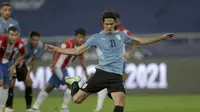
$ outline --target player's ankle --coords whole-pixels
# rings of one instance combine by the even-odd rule
[[[63,103],[61,107],[63,109],[65,109],[69,107],[67,105]]]
[[[116,105],[114,109],[114,112],[123,112],[124,108],[124,107]]]

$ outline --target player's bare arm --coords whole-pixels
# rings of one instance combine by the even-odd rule
[[[10,77],[12,78],[14,71],[17,65],[24,59],[25,53],[23,54],[21,54],[16,60],[13,65],[9,68],[10,74],[11,76]]]
[[[46,50],[50,52],[57,52],[68,55],[80,55],[82,53],[87,51],[88,49],[89,51],[89,47],[88,47],[84,45],[82,45],[76,48],[61,48],[51,45],[46,44],[45,46],[45,50]]]
[[[55,70],[56,59],[57,53],[55,52],[53,52],[52,57],[52,61],[50,66],[51,70],[51,72],[54,72]]]
[[[88,80],[89,76],[87,72],[87,66],[86,61],[84,55],[80,55],[82,56],[79,56],[81,65],[83,69],[85,76]]]
[[[156,37],[143,37],[139,38],[135,37],[133,41],[133,43],[135,43],[139,45],[143,45],[150,44],[163,40],[170,38],[176,37],[175,36],[175,34],[171,33],[167,34],[162,35],[164,36]]]
[[[28,66],[29,70],[28,69],[28,74],[29,76],[32,71],[33,71],[35,63],[36,63],[36,59],[33,58]]]

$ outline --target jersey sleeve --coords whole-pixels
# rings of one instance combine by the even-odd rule
[[[18,47],[20,54],[25,55],[25,47],[24,42],[20,40],[18,46]]]
[[[86,46],[90,48],[97,46],[97,41],[96,43],[98,36],[97,38],[95,34],[91,36],[84,44]]]
[[[62,43],[60,47],[63,48],[70,48],[71,44],[70,40],[67,40],[63,43]]]
[[[128,44],[132,41],[134,37],[132,36],[126,35],[128,34],[123,34],[124,38],[124,43]]]

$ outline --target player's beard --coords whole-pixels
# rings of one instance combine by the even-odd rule
[[[4,15],[3,18],[4,20],[8,20],[10,17],[10,15]]]

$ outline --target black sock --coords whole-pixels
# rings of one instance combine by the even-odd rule
[[[31,108],[32,100],[32,87],[30,86],[26,86],[25,91],[25,96],[26,104],[26,108],[29,109]]]
[[[76,81],[72,83],[71,88],[71,95],[72,97],[78,92],[79,88],[78,81],[77,83]]]
[[[125,107],[119,106],[115,106],[114,111],[112,112],[123,112],[124,108]]]
[[[9,91],[8,96],[8,98],[6,103],[6,107],[12,108],[13,106],[13,99],[14,95],[13,88],[14,90],[13,86],[11,89],[10,87],[8,93]]]

